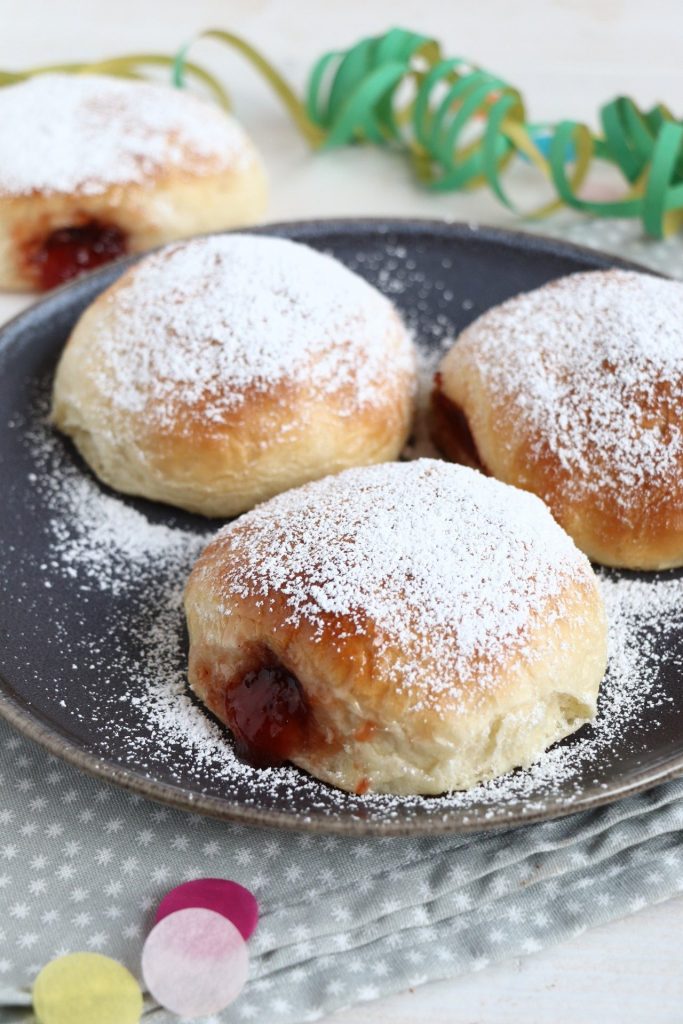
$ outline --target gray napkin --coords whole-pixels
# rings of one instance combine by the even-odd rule
[[[674,782],[603,809],[513,831],[439,839],[347,839],[253,829],[172,811],[88,778],[0,724],[0,1023],[30,1021],[30,986],[37,971],[51,958],[67,951],[94,950],[118,958],[139,976],[140,949],[159,899],[170,887],[195,876],[233,877],[257,893],[263,917],[250,944],[252,960],[249,984],[237,1001],[214,1022],[268,1021],[272,1024],[313,1020],[335,1009],[534,951],[683,891],[683,782]],[[176,1019],[148,1003],[144,1020],[164,1024]]]

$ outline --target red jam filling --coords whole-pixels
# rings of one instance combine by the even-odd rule
[[[64,228],[53,231],[31,250],[28,259],[39,288],[46,291],[83,273],[108,263],[126,254],[127,250],[127,235],[117,227],[95,221],[91,221],[81,226]]]
[[[238,756],[258,767],[280,765],[305,744],[309,717],[309,707],[297,679],[281,666],[273,665],[250,672],[229,689],[226,695],[226,709],[227,721],[234,736]]]
[[[437,386],[432,396],[432,415],[434,440],[448,458],[487,472],[478,452],[467,418],[460,407],[446,396],[440,389],[440,375],[437,373]]]

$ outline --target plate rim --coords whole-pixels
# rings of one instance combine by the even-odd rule
[[[335,835],[411,837],[474,833],[521,827],[543,821],[549,821],[594,809],[642,792],[683,775],[683,748],[653,767],[644,767],[620,784],[593,784],[572,800],[560,797],[539,798],[525,811],[523,803],[514,803],[514,811],[505,813],[505,804],[492,804],[486,812],[469,812],[462,808],[447,809],[431,817],[396,820],[365,819],[359,816],[329,817],[324,814],[303,815],[274,808],[258,808],[225,798],[192,791],[148,776],[93,753],[67,737],[11,695],[14,685],[0,672],[0,716],[25,737],[88,775],[172,808],[246,825]],[[346,235],[358,231],[401,232],[409,234],[430,233],[455,240],[475,237],[513,249],[532,248],[541,252],[578,257],[657,276],[665,276],[643,265],[600,250],[543,234],[460,221],[405,217],[368,217],[364,216],[284,220],[246,228],[206,233],[210,235],[241,234],[280,234],[310,238],[326,232]],[[24,319],[87,286],[89,291],[99,278],[108,279],[113,267],[122,271],[149,253],[130,255],[50,291],[0,326],[0,353]],[[536,807],[542,799],[543,809]]]

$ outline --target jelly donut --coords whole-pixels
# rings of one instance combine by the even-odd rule
[[[260,158],[235,118],[213,105],[179,90],[140,81],[95,75],[45,74],[0,89],[0,288],[19,290],[46,289],[125,254],[138,252],[193,234],[254,223],[263,213],[266,199],[265,176]]]
[[[296,242],[264,236],[224,235],[178,243],[148,257],[128,271],[87,309],[71,335],[57,370],[53,400],[53,422],[71,438],[97,475],[116,490],[173,504],[209,516],[233,516],[283,490],[344,468],[396,458],[404,444],[411,425],[415,384],[415,354],[411,340],[390,301],[335,260]]]
[[[538,498],[459,465],[429,459],[348,470],[276,497],[220,530],[197,561],[186,588],[185,603],[190,640],[189,679],[193,691],[234,734],[237,752],[259,766],[291,761],[325,782],[356,793],[434,794],[467,787],[532,762],[551,744],[573,732],[594,716],[599,686],[606,668],[606,626],[601,594],[591,566]]]
[[[557,520],[591,559],[607,565],[635,569],[663,569],[683,564],[683,283],[631,271],[611,270],[577,273],[510,300],[486,312],[464,330],[440,365],[432,397],[432,433],[437,446],[450,458],[478,468],[503,481],[534,492],[546,502]]]

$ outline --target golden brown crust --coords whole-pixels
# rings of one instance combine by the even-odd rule
[[[652,481],[646,493],[632,494],[628,516],[603,493],[588,497],[577,500],[570,491],[571,473],[539,434],[520,436],[520,427],[513,410],[503,402],[494,400],[478,380],[475,367],[461,363],[450,373],[441,377],[445,383],[435,385],[432,396],[432,437],[439,450],[448,458],[466,465],[472,465],[458,442],[458,435],[439,413],[445,399],[463,411],[470,432],[482,457],[479,467],[504,482],[538,494],[549,506],[555,518],[593,562],[610,566],[643,570],[661,570],[683,565],[683,506],[678,491],[671,489],[670,480]],[[483,409],[489,410],[486,417],[480,416]],[[683,490],[683,468],[681,464],[681,478]]]
[[[287,488],[345,468],[395,458],[403,447],[411,426],[415,380],[414,353],[402,323],[389,303],[335,262],[283,240],[234,236],[203,240],[165,250],[129,272],[94,302],[78,323],[63,354],[55,380],[53,420],[71,438],[100,478],[120,491],[163,501],[206,515],[230,517]],[[265,279],[269,257],[278,262],[283,251],[284,276],[292,281],[300,299],[279,314],[283,286],[278,278],[271,293]],[[189,269],[180,268],[174,283],[165,266],[187,256]],[[245,273],[244,290],[251,289],[253,302],[234,281],[238,266]],[[147,267],[154,269],[154,289],[139,285]],[[256,282],[246,269],[248,260],[255,260],[262,280]],[[181,379],[170,378],[179,366],[193,368]],[[329,306],[324,298],[325,278],[331,274]],[[311,330],[310,343],[295,332]],[[214,284],[206,284],[211,271],[218,275]],[[241,368],[242,376],[235,380],[232,367]],[[322,316],[318,341],[315,317]],[[306,263],[299,277],[297,257]],[[184,318],[181,326],[174,316],[177,309]]]
[[[679,438],[681,427],[677,411],[683,391],[683,378],[668,371],[659,379],[655,360],[643,381],[627,388],[621,377],[629,372],[629,356],[601,362],[588,382],[580,371],[572,380],[569,356],[554,399],[549,398],[547,411],[533,417],[527,411],[534,401],[534,375],[541,363],[529,361],[527,389],[517,362],[505,381],[505,369],[512,345],[499,345],[501,324],[506,318],[519,316],[513,329],[522,340],[527,329],[513,301],[488,313],[468,328],[442,362],[432,393],[432,436],[446,457],[471,465],[462,443],[463,430],[457,421],[444,415],[444,408],[459,410],[482,466],[496,478],[538,494],[549,506],[555,518],[593,561],[612,566],[639,569],[665,569],[683,564],[683,453]],[[633,455],[634,469],[628,466],[628,430],[644,451],[639,463]],[[533,295],[552,300],[553,284]],[[543,361],[544,339],[538,338],[537,360]],[[622,416],[616,413],[622,392],[625,396]],[[501,373],[490,373],[494,357]],[[613,391],[607,415],[605,394]],[[618,281],[619,290],[629,284]],[[589,349],[592,341],[581,339]],[[623,342],[617,333],[614,344]]]
[[[30,256],[53,231],[99,222],[120,229],[126,238],[128,253],[143,252],[169,242],[201,233],[249,225],[260,220],[265,210],[267,198],[267,184],[262,163],[256,152],[250,149],[250,157],[235,168],[217,169],[207,166],[205,161],[195,168],[190,164],[183,169],[172,168],[155,174],[148,184],[123,184],[107,188],[95,195],[61,194],[35,192],[27,196],[9,196],[0,194],[0,289],[19,291],[34,290],[38,285]]]
[[[375,530],[396,545],[396,569],[415,581],[420,558],[414,565],[389,526],[395,477],[397,490],[412,488],[416,505],[448,484],[451,467],[427,462],[352,472],[286,495],[239,520],[208,545],[195,567],[187,586],[185,602],[190,640],[189,682],[195,692],[222,722],[231,725],[227,704],[232,686],[262,665],[279,665],[298,680],[310,709],[310,732],[290,751],[290,759],[316,776],[350,791],[369,788],[381,792],[436,793],[469,785],[533,760],[545,747],[591,718],[606,659],[605,619],[599,590],[586,562],[575,550],[566,552],[568,576],[528,603],[516,629],[524,627],[524,644],[503,640],[506,617],[492,618],[484,649],[463,659],[471,626],[463,601],[449,571],[457,564],[471,565],[458,562],[460,543],[444,524],[444,589],[435,566],[430,572],[445,609],[453,602],[452,623],[444,632],[440,613],[431,621],[421,598],[412,616],[410,595],[399,581],[386,579],[380,596],[369,594],[364,605],[350,593],[351,610],[345,612],[341,595],[356,556],[374,567],[366,582],[369,586],[382,561],[375,548],[384,543]],[[353,503],[353,488],[375,477],[386,499],[388,518],[374,525],[365,548],[361,513]],[[489,583],[488,528],[481,529],[482,580],[475,599],[483,615]],[[313,608],[322,580],[335,580],[330,592],[340,607],[302,612],[303,606]],[[306,524],[324,535],[319,547],[311,540],[309,569],[300,562]],[[540,543],[554,544],[560,529],[542,518],[538,522]],[[424,530],[431,530],[435,523],[426,504],[423,510]],[[292,522],[297,502],[301,503],[301,533]],[[352,521],[359,548],[348,548]],[[497,557],[505,559],[506,541],[502,537]],[[378,602],[389,612],[385,619],[375,611]],[[516,506],[518,499],[513,491],[504,501]],[[339,505],[326,497],[339,491]],[[477,491],[476,478],[463,481]],[[436,491],[428,479],[436,471]],[[298,561],[286,553],[296,550]]]
[[[122,236],[126,252],[140,252],[178,238],[253,223],[261,217],[266,203],[266,177],[258,154],[234,117],[184,92],[145,82],[94,75],[47,74],[4,88],[0,96],[0,147],[4,155],[0,171],[0,288],[27,290],[52,284],[41,280],[36,257],[54,232],[93,225],[116,229]]]

